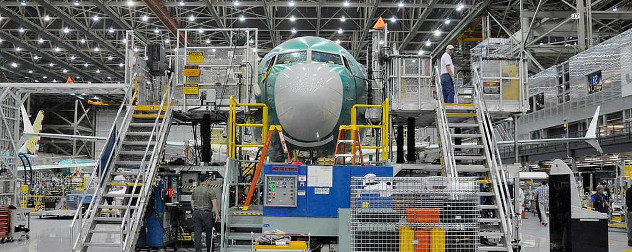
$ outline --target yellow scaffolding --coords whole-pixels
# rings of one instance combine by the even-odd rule
[[[358,129],[379,129],[381,137],[381,146],[361,146],[361,149],[372,149],[381,150],[381,158],[377,161],[384,161],[389,159],[389,100],[387,97],[381,105],[379,104],[374,105],[366,104],[356,104],[352,106],[351,113],[351,126],[355,126]],[[382,121],[381,125],[365,125],[357,124],[357,108],[380,108],[382,111]]]
[[[236,144],[236,127],[242,127],[261,128],[262,134],[262,141],[266,141],[264,140],[267,139],[268,119],[268,106],[264,103],[238,103],[232,95],[229,100],[229,107],[228,130],[228,157],[235,159],[236,157],[236,148],[253,147],[261,148],[265,145],[263,143],[259,144],[260,143]],[[237,108],[241,107],[262,108],[263,110],[262,123],[237,123],[236,120]]]

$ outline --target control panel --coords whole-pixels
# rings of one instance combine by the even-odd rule
[[[265,178],[264,206],[285,207],[297,207],[297,175],[266,175]]]

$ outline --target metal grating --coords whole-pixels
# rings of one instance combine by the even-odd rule
[[[479,242],[479,224],[480,206],[479,187],[476,178],[424,177],[390,177],[380,178],[352,177],[351,190],[351,220],[350,227],[352,251],[358,252],[371,251],[377,252],[396,251],[400,252],[435,251],[477,251]]]

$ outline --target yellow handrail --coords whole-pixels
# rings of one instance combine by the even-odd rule
[[[389,156],[389,120],[389,100],[387,97],[381,105],[361,104],[356,104],[352,106],[351,113],[351,125],[358,128],[362,128],[381,129],[381,146],[361,146],[362,149],[377,149],[381,150],[381,157],[380,161],[388,160]],[[357,108],[381,108],[382,112],[382,125],[365,125],[357,124]]]
[[[262,148],[265,144],[254,143],[240,144],[236,144],[236,127],[254,127],[262,129],[262,141],[266,141],[264,140],[267,139],[268,119],[268,106],[264,103],[238,103],[232,95],[229,100],[228,136],[228,153],[229,157],[235,159],[236,153],[236,148],[251,147],[255,147]],[[236,118],[237,108],[240,107],[263,108],[262,123],[237,123]]]

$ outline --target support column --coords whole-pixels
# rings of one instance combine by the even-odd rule
[[[585,22],[586,18],[585,11],[585,5],[584,0],[577,0],[576,4],[577,6],[577,11],[579,14],[578,25],[577,29],[578,35],[578,48],[580,52],[585,50],[586,48],[586,26]]]
[[[415,118],[411,117],[409,117],[407,121],[407,154],[406,159],[408,163],[416,163],[415,138]]]
[[[404,153],[403,149],[404,143],[404,137],[403,133],[404,129],[403,125],[397,125],[396,145],[397,148],[396,163],[403,163],[405,162],[404,157]]]

